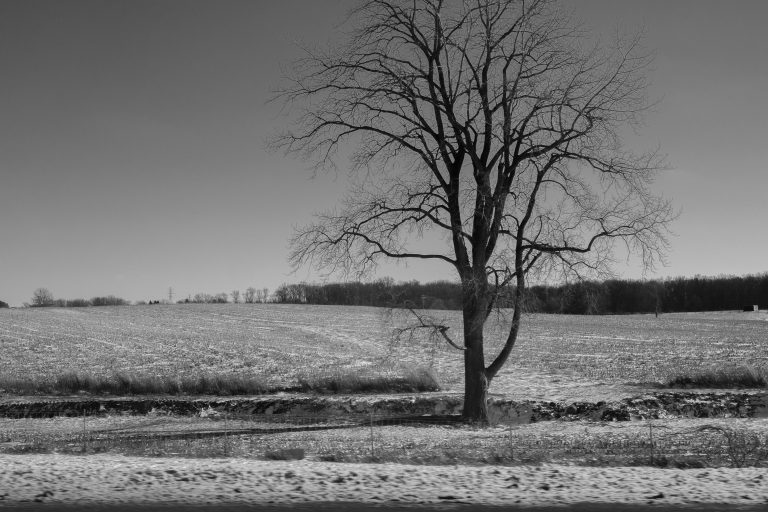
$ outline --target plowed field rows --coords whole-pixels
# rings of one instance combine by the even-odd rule
[[[397,374],[407,369],[431,367],[447,389],[459,391],[463,382],[461,354],[446,344],[434,344],[426,339],[393,345],[390,334],[393,325],[407,317],[395,315],[394,321],[381,309],[363,307],[231,304],[227,305],[165,305],[96,308],[0,310],[0,374],[10,378],[51,378],[69,371],[105,376],[116,372],[168,376],[194,376],[200,373],[258,375],[268,384],[291,386],[297,378],[348,369]],[[570,389],[658,381],[675,372],[744,365],[768,367],[768,314],[726,312],[718,313],[606,316],[527,315],[511,363],[495,380],[490,391],[509,395],[544,396],[554,400],[568,394]],[[495,354],[502,340],[507,319],[494,317],[488,324],[486,357]],[[460,312],[430,312],[448,326],[454,339],[461,340]]]

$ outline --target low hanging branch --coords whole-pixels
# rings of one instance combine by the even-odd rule
[[[396,339],[400,339],[404,333],[408,333],[412,336],[417,330],[422,329],[431,330],[433,335],[440,335],[449,345],[458,350],[463,351],[467,349],[456,344],[447,333],[449,327],[445,325],[436,323],[432,318],[417,312],[411,306],[407,306],[404,308],[411,312],[418,321],[420,325],[412,325],[405,327],[394,328],[393,333]]]

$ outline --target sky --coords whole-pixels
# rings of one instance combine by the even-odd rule
[[[313,174],[310,162],[266,150],[266,139],[287,125],[285,117],[270,99],[304,46],[323,47],[340,40],[339,27],[354,1],[284,0],[278,2],[250,0],[0,0],[0,299],[17,307],[30,300],[35,288],[47,287],[55,297],[67,299],[114,295],[133,301],[164,299],[172,287],[175,301],[199,293],[227,293],[251,286],[273,290],[283,282],[321,281],[322,276],[309,268],[292,273],[287,260],[288,242],[294,227],[311,221],[313,213],[329,209],[345,195],[344,162],[339,162],[340,174]],[[768,2],[689,0],[565,0],[597,35],[608,35],[617,28],[631,33],[644,27],[646,47],[656,53],[649,96],[659,100],[637,138],[641,146],[662,148],[670,167],[656,182],[654,190],[671,199],[681,215],[673,225],[667,262],[646,278],[768,272],[768,238],[763,230],[768,212],[768,160],[764,157],[768,136],[768,38],[764,31]],[[382,266],[377,276],[424,281],[455,278],[451,267],[434,265]],[[619,277],[641,278],[640,268],[630,262],[616,267]]]

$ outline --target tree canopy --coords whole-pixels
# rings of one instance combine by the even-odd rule
[[[296,115],[290,129],[276,138],[275,145],[313,160],[319,168],[334,167],[340,154],[348,154],[354,184],[346,201],[295,232],[290,260],[296,265],[312,264],[329,272],[369,273],[382,258],[429,260],[453,266],[461,282],[464,318],[465,416],[483,420],[487,386],[508,358],[518,334],[521,308],[516,306],[506,343],[487,365],[483,349],[483,326],[494,305],[497,291],[513,283],[520,306],[528,277],[552,274],[584,276],[609,270],[615,243],[623,243],[649,267],[656,263],[666,247],[666,227],[674,216],[669,201],[654,194],[649,186],[664,163],[656,151],[635,155],[622,142],[626,128],[638,126],[648,105],[646,73],[652,58],[642,50],[639,37],[618,40],[613,48],[586,45],[586,36],[552,0],[482,0],[364,0],[351,14],[351,28],[346,44],[326,52],[311,52],[298,64],[288,86],[278,94]],[[423,244],[424,237],[442,240],[444,244]]]

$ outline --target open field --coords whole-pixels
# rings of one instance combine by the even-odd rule
[[[446,391],[461,392],[463,383],[461,354],[445,344],[433,344],[427,340],[394,346],[389,337],[394,324],[382,309],[361,307],[232,304],[110,307],[97,308],[0,310],[0,371],[4,379],[52,379],[68,371],[104,377],[117,373],[182,378],[204,374],[257,377],[270,386],[292,387],[300,380],[344,371],[397,376],[416,369],[431,368]],[[492,383],[491,392],[512,398],[558,400],[606,400],[638,393],[638,387],[626,384],[659,382],[676,373],[740,366],[768,367],[768,316],[764,313],[719,312],[654,315],[586,316],[527,315],[509,365]],[[496,352],[506,324],[504,317],[488,321],[486,357]],[[461,340],[460,313],[453,311],[431,312],[448,326],[454,339]],[[394,322],[407,318],[395,316]]]
[[[498,423],[487,429],[457,423],[448,416],[416,421],[316,411],[312,418],[266,413],[240,415],[223,407],[181,416],[160,410],[147,414],[107,411],[72,413],[71,402],[103,398],[42,398],[62,413],[50,419],[0,418],[0,463],[15,470],[0,473],[0,500],[9,505],[26,501],[69,503],[97,502],[248,503],[291,503],[340,500],[368,503],[429,503],[570,504],[575,503],[768,504],[768,439],[764,404],[745,416],[730,413],[707,417],[635,414],[630,421],[555,421]],[[461,354],[443,344],[419,343],[392,345],[389,335],[394,324],[382,310],[373,308],[263,305],[177,305],[65,309],[0,310],[0,370],[3,379],[53,379],[68,372],[99,376],[122,374],[184,378],[203,374],[258,377],[271,387],[291,387],[301,380],[346,372],[397,376],[418,369],[431,369],[443,386],[441,394],[458,403],[463,382]],[[548,403],[612,402],[640,395],[654,401],[657,383],[679,373],[741,366],[768,367],[768,314],[727,312],[717,313],[593,317],[528,315],[510,364],[491,385],[494,400],[544,401]],[[458,340],[461,336],[458,312],[433,312]],[[488,355],[499,347],[504,318],[488,324]],[[0,394],[0,402],[23,405],[25,399]],[[378,400],[382,397],[339,398],[342,402]],[[737,393],[725,394],[716,400],[733,401]],[[745,389],[739,400],[759,394]]]

